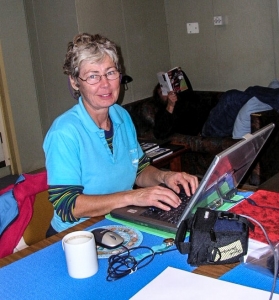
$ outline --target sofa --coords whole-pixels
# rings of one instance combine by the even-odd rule
[[[229,137],[203,137],[199,134],[194,136],[175,133],[169,137],[172,143],[184,145],[188,151],[182,156],[182,167],[185,172],[196,175],[200,178],[205,174],[215,155],[226,149],[238,141]],[[251,114],[251,127],[253,132],[269,123],[273,122],[276,125],[272,135],[243,180],[244,183],[255,186],[258,186],[275,174],[279,172],[279,160],[277,154],[279,150],[279,114],[274,110]],[[155,140],[153,133],[154,121],[156,110],[151,98],[147,98],[123,105],[123,106],[130,114],[136,128],[139,140]],[[213,91],[194,91],[197,97],[195,104],[200,111],[203,119],[199,120],[200,124],[200,133],[202,128],[202,124],[205,122],[210,111],[218,102],[222,93]]]

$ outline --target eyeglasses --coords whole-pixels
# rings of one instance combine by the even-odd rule
[[[115,70],[111,71],[110,71],[103,75],[91,75],[85,79],[83,79],[79,77],[82,81],[86,81],[88,84],[92,85],[96,84],[101,81],[101,77],[104,76],[108,79],[106,80],[115,80],[119,78],[121,73],[119,71]]]

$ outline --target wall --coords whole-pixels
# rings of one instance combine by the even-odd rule
[[[25,0],[25,6],[28,17],[29,38],[31,44],[33,64],[43,131],[44,135],[55,118],[76,103],[68,91],[67,78],[63,73],[62,68],[68,42],[79,32],[100,33],[115,41],[120,48],[123,61],[123,72],[133,77],[133,82],[129,84],[129,90],[122,94],[121,103],[125,103],[149,96],[156,82],[156,75],[157,68],[167,69],[170,65],[167,32],[165,17],[164,2],[160,0],[147,1],[125,0],[75,0],[65,0],[55,1],[49,6],[49,1],[39,0]],[[157,11],[154,17],[150,20],[150,12]]]
[[[133,77],[133,82],[129,84],[129,90],[121,96],[120,103],[127,103],[150,96],[153,88],[156,83],[156,72],[164,70],[178,65],[183,67],[196,90],[219,90],[224,91],[232,88],[243,89],[251,85],[267,85],[277,75],[278,32],[277,0],[212,0],[208,1],[198,0],[113,0],[65,0],[55,1],[49,6],[49,1],[39,0],[25,0],[28,15],[29,33],[31,45],[42,125],[44,135],[55,117],[73,105],[75,101],[70,97],[67,87],[65,75],[61,71],[67,43],[77,32],[101,33],[113,40],[119,45],[123,59],[124,72]],[[200,27],[200,33],[189,35],[186,31],[186,22],[198,22]],[[216,15],[228,16],[228,24],[224,26],[213,26],[213,18]],[[30,22],[30,11],[32,11],[34,21]]]
[[[67,76],[63,74],[62,68],[68,43],[72,37],[78,30],[77,19],[75,5],[75,1],[71,0],[57,1],[47,0],[49,1],[39,0],[25,0],[25,8],[30,46],[32,53],[32,64],[37,92],[37,97],[39,105],[43,135],[45,135],[50,125],[56,117],[73,106],[76,102],[71,96],[68,89]]]
[[[31,65],[31,55],[29,45],[23,2],[18,0],[0,0],[0,38],[1,42],[3,59],[5,63],[5,71],[7,82],[9,98],[12,111],[12,115],[14,122],[14,126],[20,160],[19,172],[23,171],[27,172],[41,167],[44,163],[44,155],[41,147],[43,139],[42,130],[37,99],[33,73]]]
[[[209,1],[197,0],[165,0],[168,28],[168,32],[172,66],[181,65],[189,77],[194,89],[201,90],[218,90],[223,91],[234,88],[242,90],[251,85],[260,85],[267,86],[271,80],[278,76],[278,42],[279,38],[278,29],[277,0],[213,0]],[[228,22],[227,26],[213,26],[213,17],[219,15],[228,16]],[[186,23],[199,22],[200,34],[187,34]]]
[[[127,74],[133,77],[133,82],[129,84],[129,89],[124,96],[123,104],[150,96],[151,93],[156,83],[156,72],[159,70],[165,70],[170,67],[169,50],[165,14],[164,1],[160,0],[113,0],[76,0],[79,29],[80,32],[100,33],[108,37],[117,43],[120,47],[124,62],[124,66]]]
[[[130,0],[8,0],[0,0],[0,37],[2,45],[17,140],[23,172],[31,171],[44,165],[44,157],[42,149],[43,137],[54,119],[74,104],[75,100],[70,96],[67,85],[67,77],[63,74],[62,67],[67,44],[77,32],[87,31],[93,33],[101,33],[112,39],[120,46],[126,72],[135,80],[129,84],[129,90],[122,95],[121,103],[126,103],[150,96],[156,81],[156,72],[168,69],[179,64],[185,70],[196,90],[226,90],[232,88],[243,89],[250,85],[267,85],[274,77],[278,76],[278,37],[278,9],[276,0]],[[228,25],[223,27],[213,27],[213,15],[228,15]],[[186,22],[199,22],[200,34],[188,35],[186,31]]]
[[[170,68],[170,62],[164,4],[163,0],[144,1],[130,0],[61,0],[57,1],[49,0],[14,0],[8,1],[0,0],[1,7],[0,16],[0,37],[3,41],[4,60],[7,67],[7,77],[14,121],[21,163],[20,170],[27,172],[40,168],[44,166],[44,155],[42,149],[43,138],[55,118],[76,103],[69,93],[67,79],[62,70],[67,44],[77,32],[102,33],[116,42],[121,49],[126,73],[133,77],[134,81],[129,84],[129,90],[121,94],[121,103],[125,103],[149,96],[156,82],[156,73],[158,69],[164,70]]]

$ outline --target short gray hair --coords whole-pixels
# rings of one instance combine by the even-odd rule
[[[73,41],[68,43],[68,47],[63,67],[64,74],[70,75],[75,80],[78,86],[77,78],[79,77],[80,67],[81,62],[85,60],[93,63],[102,61],[107,54],[115,64],[115,66],[119,72],[121,72],[119,62],[119,56],[118,56],[116,44],[105,37],[99,34],[93,35],[86,33],[82,33],[77,35],[73,38]],[[80,96],[80,91],[74,91],[76,99]]]

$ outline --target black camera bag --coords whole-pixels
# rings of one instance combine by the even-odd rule
[[[225,264],[238,262],[240,258],[247,254],[248,246],[249,228],[254,229],[254,225],[244,217],[230,212],[212,210],[205,208],[197,208],[196,212],[192,218],[188,220],[184,220],[180,225],[176,234],[175,243],[180,253],[189,255],[187,261],[190,265],[196,266],[210,264]],[[190,231],[189,242],[184,242],[187,231]]]

